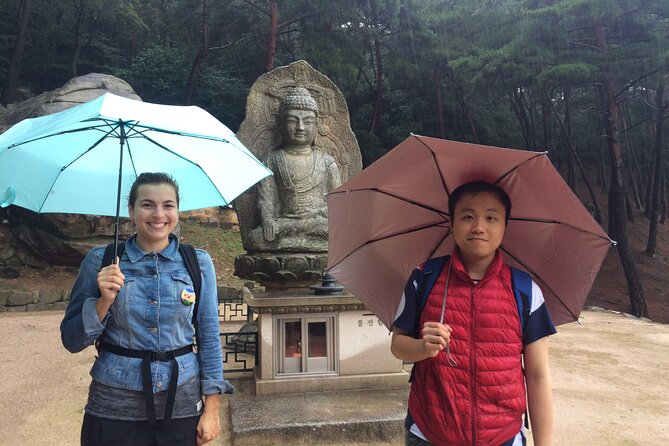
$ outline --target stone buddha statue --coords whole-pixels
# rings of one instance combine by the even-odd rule
[[[294,87],[281,102],[278,115],[279,127],[282,132],[282,142],[278,149],[271,152],[265,161],[266,166],[275,174],[262,181],[257,188],[257,205],[260,225],[249,232],[247,243],[250,250],[257,251],[321,252],[327,251],[328,224],[326,194],[340,185],[341,179],[338,167],[333,157],[313,145],[318,129],[318,104],[304,87]]]

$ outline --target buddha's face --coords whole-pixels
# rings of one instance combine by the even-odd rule
[[[290,146],[310,146],[315,138],[317,127],[317,117],[314,111],[288,109],[285,113],[284,118],[284,123],[285,143]]]

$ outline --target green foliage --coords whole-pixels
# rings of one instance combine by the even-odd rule
[[[360,129],[355,133],[360,147],[362,157],[363,167],[367,167],[387,152],[382,145],[378,137],[369,131]]]
[[[589,82],[593,79],[597,72],[597,67],[593,65],[583,62],[576,62],[572,63],[566,63],[554,66],[544,70],[538,76],[539,83],[543,85],[577,85]]]
[[[220,228],[210,227],[186,220],[180,220],[180,240],[184,243],[190,244],[197,248],[205,249],[210,255],[214,264],[219,285],[241,286],[244,281],[233,275],[233,267],[235,257],[244,253],[239,231],[227,230],[221,230]]]
[[[231,130],[236,131],[244,118],[246,106],[246,98],[248,94],[248,88],[241,80],[235,77],[218,64],[209,64],[204,67],[199,75],[196,89],[193,98],[193,104],[202,107],[228,126]]]
[[[302,58],[335,81],[347,100],[353,129],[360,142],[365,164],[370,163],[412,133],[439,136],[440,115],[448,138],[472,141],[476,134],[481,143],[521,148],[531,146],[564,147],[563,132],[551,107],[563,118],[569,105],[571,133],[581,157],[594,166],[600,162],[603,123],[598,86],[605,73],[615,84],[629,130],[624,133],[625,143],[639,149],[636,155],[644,169],[650,166],[655,111],[653,107],[659,69],[669,65],[669,2],[662,0],[329,0],[287,0],[279,3],[279,26],[276,65],[283,65]],[[128,81],[145,101],[183,104],[191,68],[202,43],[202,0],[93,0],[59,2],[51,0],[32,0],[28,40],[22,62],[20,85],[37,93],[59,87],[72,77],[78,28],[80,47],[77,62],[78,74],[94,71],[112,73]],[[243,119],[249,86],[264,72],[268,29],[268,2],[233,0],[225,2],[208,2],[209,55],[197,74],[192,100],[236,130]],[[15,39],[19,0],[0,1],[0,77],[5,77]],[[381,123],[376,135],[369,134],[375,103],[377,70],[382,69]],[[595,22],[604,24],[607,50],[597,49],[593,26]],[[374,44],[379,43],[380,61],[374,51]]]
[[[128,81],[145,101],[170,104],[179,104],[183,103],[186,84],[191,62],[189,56],[183,48],[178,48],[159,46],[154,46],[145,49],[135,57],[129,68],[120,68],[114,74]]]

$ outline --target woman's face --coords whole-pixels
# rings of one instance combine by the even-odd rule
[[[129,215],[136,225],[137,235],[137,243],[146,252],[161,252],[169,243],[169,235],[174,229],[178,221],[178,208],[176,192],[171,184],[147,184],[139,186],[137,193],[137,198],[133,206],[129,206]]]

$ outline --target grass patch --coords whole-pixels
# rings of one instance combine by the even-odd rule
[[[180,240],[185,243],[190,244],[197,248],[205,249],[211,255],[216,271],[218,285],[227,285],[237,287],[242,285],[247,281],[235,276],[234,275],[234,261],[235,257],[245,253],[243,248],[240,234],[238,231],[209,227],[190,221],[180,220]]]

